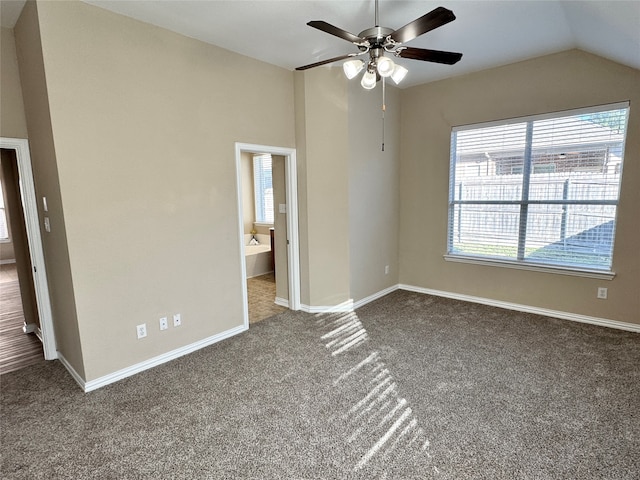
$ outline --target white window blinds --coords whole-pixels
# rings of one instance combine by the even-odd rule
[[[458,128],[453,128],[452,137],[449,200],[448,255],[474,257],[583,269],[611,271],[616,217],[622,171],[628,104],[618,104],[609,106]]]
[[[260,223],[273,224],[274,220],[274,204],[272,178],[272,158],[270,154],[263,154],[259,155],[254,155],[253,160],[254,186],[255,212],[256,217],[255,222]]]

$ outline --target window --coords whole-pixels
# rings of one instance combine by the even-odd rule
[[[0,242],[5,242],[9,241],[9,235],[5,205],[3,186],[2,182],[0,180]]]
[[[272,158],[270,154],[262,154],[260,155],[254,155],[253,160],[254,186],[255,212],[255,223],[273,224],[274,220],[274,206],[272,176]]]
[[[611,272],[617,209],[622,171],[625,135],[628,115],[628,103],[595,108],[454,128],[452,134],[449,198],[448,243],[447,260],[503,263],[509,266],[552,267],[579,272]]]

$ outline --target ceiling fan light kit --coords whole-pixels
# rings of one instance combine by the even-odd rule
[[[362,87],[368,90],[375,88],[377,81],[377,77],[374,67],[373,69],[370,65],[366,72],[363,76],[361,82]]]
[[[396,65],[391,75],[392,80],[397,84],[398,84],[404,79],[408,72],[408,70],[402,66],[400,65]]]
[[[356,77],[359,72],[364,68],[364,62],[360,60],[351,60],[343,63],[343,69],[345,74],[348,79],[352,79]]]
[[[395,64],[390,58],[382,56],[378,59],[377,64],[377,70],[381,77],[387,77],[391,76],[395,68]]]

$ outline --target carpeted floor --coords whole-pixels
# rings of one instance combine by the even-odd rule
[[[58,362],[43,362],[0,377],[2,464],[0,475],[5,479],[71,478],[76,479],[431,479],[637,479],[640,467],[640,335],[397,290],[351,314],[315,315],[288,311],[251,326],[248,332],[99,390],[84,395]]]

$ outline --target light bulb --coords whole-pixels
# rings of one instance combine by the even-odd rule
[[[352,79],[362,70],[364,66],[364,62],[360,60],[350,60],[343,64],[344,73],[348,79]]]
[[[376,77],[375,70],[368,70],[363,76],[361,82],[362,87],[369,90],[374,88],[376,85]]]
[[[395,67],[391,75],[392,80],[397,84],[398,84],[404,79],[408,72],[409,71],[405,68],[399,65],[395,65]]]
[[[380,57],[377,62],[377,70],[381,77],[387,77],[391,76],[394,71],[395,64],[390,58],[386,57]]]

